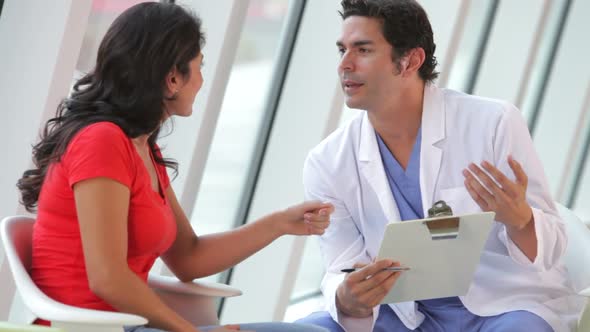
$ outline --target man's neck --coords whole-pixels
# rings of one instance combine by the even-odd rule
[[[413,142],[421,125],[423,107],[424,87],[424,82],[419,85],[417,84],[391,96],[388,101],[383,103],[383,107],[368,110],[368,116],[371,123],[379,135],[385,140],[408,140]]]

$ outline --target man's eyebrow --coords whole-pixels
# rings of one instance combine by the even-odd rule
[[[375,43],[371,40],[359,40],[352,43],[353,48],[354,47],[357,47],[374,44]],[[344,47],[344,45],[342,41],[337,41],[336,44],[337,47]]]

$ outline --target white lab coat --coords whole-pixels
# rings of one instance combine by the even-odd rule
[[[542,166],[534,148],[527,126],[518,109],[506,102],[477,97],[427,84],[424,94],[420,159],[420,185],[424,213],[437,200],[444,199],[457,214],[481,211],[464,186],[462,171],[472,162],[490,161],[511,179],[515,178],[507,162],[508,154],[520,162],[529,178],[526,201],[532,206],[538,243],[537,257],[532,263],[508,237],[503,224],[495,222],[486,244],[469,291],[461,299],[468,311],[481,316],[490,316],[516,310],[527,310],[543,318],[557,331],[569,331],[575,326],[584,304],[584,299],[576,295],[566,275],[566,269],[560,260],[566,248],[565,226],[558,215],[550,194]],[[378,307],[374,308],[372,317],[365,319],[353,319],[338,312],[335,305],[335,291],[345,276],[339,269],[352,267],[354,263],[368,263],[377,256],[385,227],[388,222],[401,220],[388,183],[380,155],[374,129],[364,111],[362,113],[334,132],[311,151],[305,163],[304,178],[306,198],[330,201],[335,207],[330,226],[319,241],[327,272],[322,282],[322,289],[330,315],[348,331],[370,331],[378,316]],[[425,317],[417,310],[415,302],[389,304],[404,324],[411,329],[418,327]]]

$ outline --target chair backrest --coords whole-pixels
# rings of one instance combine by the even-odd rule
[[[31,264],[32,234],[34,223],[34,219],[22,216],[17,216],[13,217],[8,217],[2,220],[2,238],[7,256],[10,255],[18,259],[17,261],[28,274]]]
[[[578,292],[590,287],[590,230],[572,211],[560,204],[556,203],[559,212],[566,225],[566,231],[568,238],[568,243],[564,258],[564,262],[568,270],[570,279],[572,281],[574,289]]]
[[[0,223],[0,235],[5,251],[7,260],[17,288],[28,311],[23,314],[22,323],[30,323],[37,317],[51,321],[54,326],[62,327],[66,331],[123,331],[122,326],[142,325],[147,323],[146,319],[136,315],[113,312],[106,312],[75,307],[58,302],[45,295],[35,284],[30,277],[29,272],[31,265],[32,243],[32,236],[35,220],[25,216],[5,217]]]
[[[21,313],[20,319],[24,323],[30,323],[35,319],[35,315],[29,311],[31,307],[28,302],[31,296],[35,296],[46,297],[46,295],[39,290],[30,277],[29,272],[31,266],[32,238],[33,227],[35,220],[25,216],[11,216],[3,219],[0,223],[0,234],[8,263],[16,286],[25,304],[29,310]]]

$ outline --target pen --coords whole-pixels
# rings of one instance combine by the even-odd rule
[[[408,267],[387,267],[389,268],[385,268],[382,270],[393,271],[406,271],[411,269]],[[360,269],[361,268],[348,268],[346,269],[342,269],[341,272],[348,273],[353,272]]]

